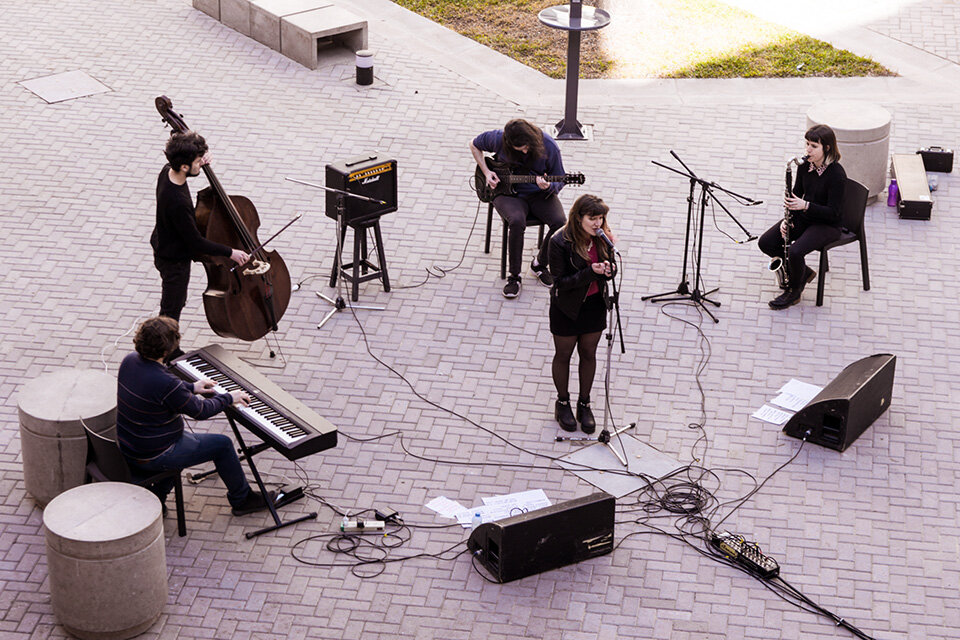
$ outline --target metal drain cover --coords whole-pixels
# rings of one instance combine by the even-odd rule
[[[19,82],[20,84],[50,104],[111,91],[111,89],[83,71],[71,71]]]

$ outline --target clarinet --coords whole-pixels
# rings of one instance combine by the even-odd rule
[[[792,242],[789,237],[793,224],[791,210],[784,204],[783,222],[787,230],[784,239],[784,254],[782,258],[778,257],[772,259],[768,267],[770,271],[774,272],[778,282],[778,286],[782,289],[789,289],[791,285],[789,278],[789,249]],[[791,197],[793,185],[792,165],[796,164],[798,168],[801,163],[806,160],[806,156],[795,156],[786,163],[785,176],[785,187],[784,198]]]

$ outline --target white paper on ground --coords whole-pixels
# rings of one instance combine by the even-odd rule
[[[791,417],[792,413],[778,409],[769,405],[765,405],[753,413],[753,416],[761,420],[777,425],[782,425]]]

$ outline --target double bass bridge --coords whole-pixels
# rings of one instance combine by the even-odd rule
[[[247,276],[263,275],[269,271],[271,267],[269,262],[258,260],[251,260],[243,269],[243,274]]]

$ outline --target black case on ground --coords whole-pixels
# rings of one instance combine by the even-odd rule
[[[936,146],[923,148],[915,152],[921,155],[925,171],[949,173],[952,172],[953,158],[954,155],[953,150]]]

